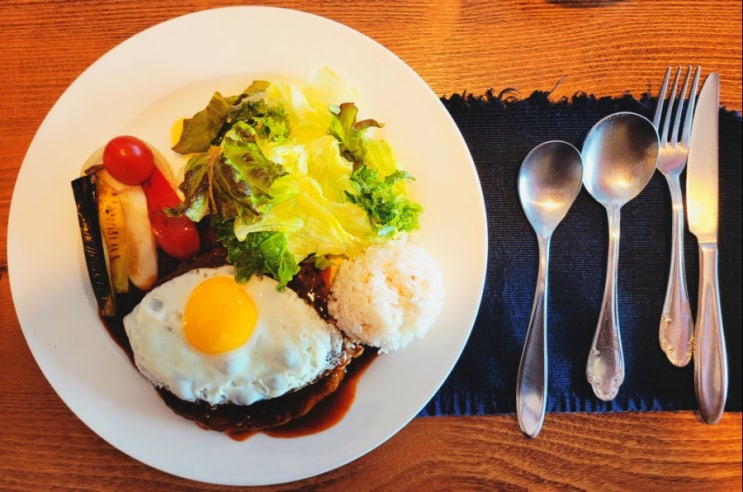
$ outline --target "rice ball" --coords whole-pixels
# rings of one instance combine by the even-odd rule
[[[424,248],[408,243],[406,238],[383,244],[371,246],[362,254],[341,264],[331,288],[331,295],[328,305],[329,312],[335,319],[339,328],[353,341],[378,349],[378,353],[387,353],[406,346],[416,337],[423,338],[440,313],[443,304],[444,288],[441,273],[437,265]]]

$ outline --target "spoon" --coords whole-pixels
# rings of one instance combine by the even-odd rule
[[[547,383],[547,316],[549,249],[552,233],[565,216],[581,189],[582,162],[579,151],[568,143],[560,141],[549,141],[536,146],[525,158],[520,168],[518,179],[518,190],[522,207],[537,236],[539,252],[539,266],[535,296],[517,376],[517,411],[519,424],[522,432],[529,437],[536,437],[542,427],[546,405]]]
[[[617,310],[617,271],[620,231],[620,208],[637,196],[649,182],[654,172],[659,153],[659,136],[651,122],[642,116],[631,112],[619,112],[600,119],[589,132],[584,142],[582,154],[584,165],[583,183],[589,193],[606,208],[609,228],[609,245],[605,288],[597,326],[588,358],[586,374],[596,396],[601,400],[610,401],[615,397],[624,379],[624,365]]]

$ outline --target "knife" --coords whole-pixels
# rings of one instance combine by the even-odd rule
[[[719,74],[713,71],[707,78],[700,92],[693,119],[687,167],[686,188],[687,210],[689,229],[696,236],[699,249],[699,282],[697,316],[694,339],[694,384],[699,410],[704,421],[710,424],[718,423],[724,410],[728,384],[727,358],[720,304],[718,278],[718,250],[717,243],[718,221],[718,122],[719,100]]]

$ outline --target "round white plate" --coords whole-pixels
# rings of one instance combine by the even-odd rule
[[[282,483],[312,476],[337,468],[371,451],[407,424],[434,395],[461,354],[478,310],[484,282],[487,251],[487,229],[483,199],[476,171],[464,140],[440,100],[416,73],[383,46],[347,27],[327,19],[297,11],[262,7],[231,7],[200,12],[169,20],[133,36],[96,61],[63,93],[38,130],[21,167],[11,203],[8,238],[10,284],[17,314],[28,344],[42,372],[65,403],[92,430],[121,451],[150,466],[181,477],[218,484],[253,485]],[[204,430],[172,413],[112,340],[100,322],[86,272],[70,183],[90,153],[117,134],[134,134],[168,152],[171,126],[178,117],[189,116],[204,106],[215,89],[227,94],[236,93],[257,78],[286,77],[305,79],[326,65],[358,89],[364,100],[361,110],[385,124],[384,131],[402,166],[417,176],[410,192],[425,208],[417,238],[440,264],[447,290],[443,312],[427,336],[398,352],[378,358],[360,380],[353,406],[341,422],[324,432],[300,438],[278,439],[259,434],[241,443],[219,433]]]

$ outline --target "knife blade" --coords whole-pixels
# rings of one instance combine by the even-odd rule
[[[697,316],[694,338],[694,374],[695,390],[700,413],[703,419],[710,424],[716,424],[723,414],[727,393],[728,380],[727,359],[719,295],[718,272],[718,148],[719,76],[717,72],[711,72],[707,78],[700,92],[693,118],[689,148],[686,183],[687,213],[689,229],[696,236],[699,250],[699,278]]]

